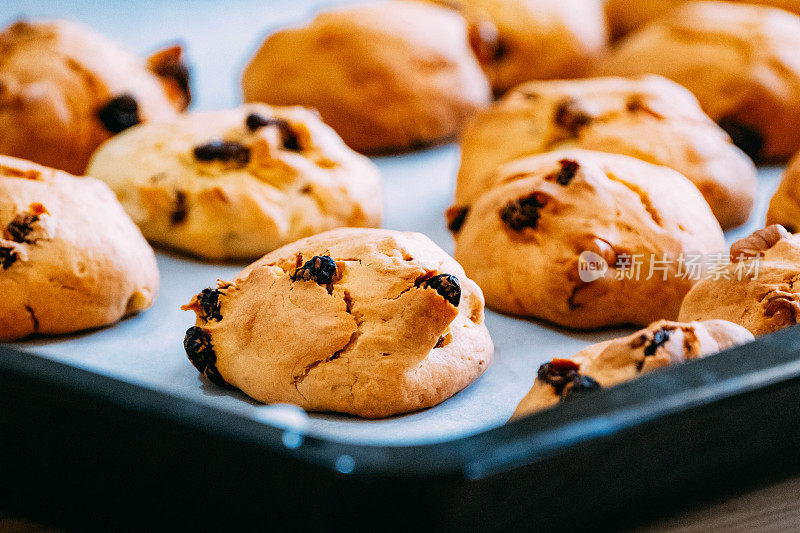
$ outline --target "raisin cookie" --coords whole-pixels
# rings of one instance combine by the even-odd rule
[[[800,236],[791,235],[782,226],[772,225],[755,232],[750,236],[736,242],[731,246],[729,262],[723,262],[696,285],[686,296],[680,310],[679,321],[718,319],[727,320],[743,326],[757,336],[772,332],[798,323],[800,317]]]
[[[723,232],[695,186],[675,171],[626,156],[579,150],[566,150],[522,158],[503,166],[496,175],[496,185],[482,195],[451,226],[455,236],[455,257],[484,292],[488,306],[504,312],[540,318],[569,328],[586,329],[626,324],[645,325],[659,319],[675,319],[683,297],[697,280],[684,274],[682,260],[724,250]]]
[[[156,53],[146,63],[82,24],[59,20],[40,22],[17,22],[0,33],[0,153],[16,156],[76,174],[83,174],[90,155],[102,141],[141,121],[170,117],[189,104],[188,70],[182,59],[181,48],[176,46]]]
[[[468,44],[467,25],[461,16],[446,8],[415,1],[390,0],[325,12],[318,15],[307,27],[282,30],[268,37],[245,69],[242,78],[244,100],[283,105],[303,105],[316,108],[325,122],[331,125],[351,148],[364,152],[388,152],[405,150],[450,139],[460,131],[463,122],[474,110],[489,103],[491,94],[487,80]]]
[[[436,3],[458,10],[468,20],[470,42],[496,93],[502,93],[520,83],[531,80],[580,77],[588,72],[590,64],[605,52],[608,39],[602,0],[430,0]]]
[[[642,374],[685,361],[703,357],[752,340],[754,336],[743,327],[723,320],[681,323],[662,320],[628,336],[591,345],[568,359],[555,359],[542,365],[539,369],[533,386],[517,407],[511,419],[521,417],[603,388],[613,386],[634,379]]]
[[[732,144],[728,135],[704,114],[690,91],[657,75],[632,79],[604,78],[564,81],[531,82],[519,86],[490,108],[480,112],[466,127],[462,140],[462,160],[456,188],[456,205],[467,206],[490,185],[493,173],[499,165],[519,157],[569,147],[574,147],[627,155],[677,170],[698,187],[724,229],[746,222],[752,209],[757,185],[756,170],[749,158]]]
[[[192,364],[216,384],[231,384],[262,403],[282,402],[295,404],[307,410],[347,413],[366,418],[380,418],[426,408],[440,403],[475,381],[488,368],[494,349],[483,319],[483,297],[477,285],[467,278],[458,264],[424,235],[386,230],[340,228],[292,243],[263,257],[242,271],[232,282],[219,282],[218,287],[201,291],[186,308],[197,313],[196,325],[187,331],[185,347]]]
[[[606,11],[610,27],[614,36],[619,36],[636,28],[651,20],[666,14],[673,9],[687,0],[606,0]],[[800,14],[800,0],[728,0],[776,7]]]
[[[92,157],[87,173],[108,182],[125,208],[150,241],[207,259],[253,259],[296,239],[341,226],[380,226],[382,212],[380,176],[376,166],[366,158],[347,148],[340,138],[311,111],[299,107],[279,108],[258,103],[231,110],[184,114],[167,121],[153,122],[133,127],[103,144]]]
[[[0,341],[14,340],[33,334],[63,334],[111,324],[126,316],[149,308],[158,292],[159,277],[154,254],[136,227],[123,210],[108,187],[98,180],[77,177],[23,160],[0,155],[0,302]]]
[[[648,73],[662,75],[683,85],[695,94],[706,113],[729,133],[735,144],[755,160],[785,160],[800,149],[800,138],[795,134],[800,128],[800,57],[796,52],[800,46],[800,16],[776,8],[726,2],[689,2],[680,6],[663,18],[658,19],[629,35],[598,64],[597,74],[627,76]]]
[[[800,156],[793,159],[785,170],[778,187],[770,201],[766,217],[766,225],[780,224],[791,233],[800,232]]]

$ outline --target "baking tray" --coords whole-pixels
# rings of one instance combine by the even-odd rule
[[[579,333],[556,329],[533,321],[487,312],[486,321],[496,345],[495,362],[477,383],[433,409],[377,422],[320,413],[306,417],[292,408],[259,405],[240,393],[218,388],[201,379],[183,354],[182,338],[193,317],[177,308],[202,288],[232,277],[243,265],[201,263],[159,251],[162,292],[153,309],[112,327],[83,334],[0,345],[0,428],[0,472],[10,490],[0,492],[0,501],[59,521],[72,518],[120,528],[120,516],[131,530],[157,516],[165,523],[205,528],[239,519],[263,525],[267,505],[271,525],[279,518],[308,521],[345,518],[354,526],[390,515],[392,523],[415,522],[423,511],[435,514],[424,524],[463,528],[541,525],[564,527],[611,518],[617,524],[686,500],[700,486],[704,495],[740,485],[749,476],[793,472],[800,424],[791,408],[798,398],[798,331],[786,330],[722,354],[660,372],[511,424],[503,425],[533,381],[538,365],[555,356],[569,356],[590,343],[625,334],[624,330]],[[119,6],[86,2],[29,2],[24,15],[72,15],[144,52],[180,33],[195,66],[196,109],[237,105],[236,73],[265,28],[305,18],[309,11],[331,2],[231,2],[221,15],[213,2],[198,2],[188,24],[182,3],[160,2],[121,14]],[[375,159],[384,176],[385,228],[424,232],[450,253],[453,246],[442,216],[450,202],[458,160],[458,147],[450,145],[412,154]],[[748,233],[762,222],[766,201],[776,186],[780,168],[761,169],[758,205],[749,225],[727,234],[729,242]]]

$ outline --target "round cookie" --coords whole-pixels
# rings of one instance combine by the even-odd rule
[[[242,78],[244,100],[281,105],[302,105],[316,108],[325,122],[333,127],[351,148],[364,152],[388,152],[410,149],[450,139],[459,132],[465,119],[476,109],[490,103],[490,89],[478,62],[468,45],[467,24],[461,16],[445,8],[417,1],[390,0],[323,12],[305,27],[282,30],[268,37],[245,69]]]
[[[311,111],[299,107],[281,108],[251,103],[232,110],[184,114],[167,121],[152,122],[133,127],[103,144],[91,158],[88,174],[106,181],[116,193],[122,204],[150,241],[206,259],[253,259],[296,239],[341,226],[380,226],[382,212],[380,176],[376,166],[367,159],[347,148],[340,138]]]
[[[518,405],[512,417],[513,420],[603,388],[610,387],[634,379],[643,374],[671,365],[709,355],[752,340],[754,336],[743,327],[723,320],[681,323],[662,320],[628,336],[593,344],[568,359],[555,359],[541,366],[531,389]]]
[[[800,126],[800,56],[796,52],[800,45],[800,17],[780,9],[755,5],[703,1],[683,4],[664,17],[654,21],[631,34],[598,63],[596,73],[600,75],[630,76],[646,73],[662,75],[683,85],[695,94],[706,113],[731,135],[734,143],[756,160],[785,160],[800,149],[800,138],[796,134]]]
[[[618,36],[635,29],[649,21],[665,14],[687,0],[606,0],[606,11],[610,27],[613,35]],[[800,0],[728,0],[732,1],[738,1],[751,4],[758,4],[776,7],[800,14]]]
[[[680,269],[694,257],[724,250],[723,233],[695,186],[675,171],[625,156],[579,150],[566,150],[523,158],[503,166],[496,175],[496,185],[479,197],[463,215],[459,224],[451,225],[455,235],[455,257],[483,291],[488,305],[503,312],[540,318],[570,328],[587,329],[626,324],[645,325],[657,319],[675,319],[683,297],[697,280]]]
[[[219,282],[218,288],[203,290],[185,308],[197,312],[197,324],[187,331],[185,346],[191,362],[214,383],[234,386],[260,402],[290,402],[310,411],[343,412],[366,418],[381,418],[434,406],[471,384],[488,368],[494,349],[483,319],[483,297],[477,285],[467,278],[458,264],[424,235],[386,230],[341,228],[288,244],[247,267],[231,283]]]
[[[465,129],[462,139],[462,159],[457,182],[455,205],[467,206],[491,184],[492,174],[501,164],[523,156],[571,147],[622,154],[672,168],[685,176],[699,188],[723,228],[739,225],[746,221],[753,207],[757,183],[756,170],[750,159],[732,144],[729,137],[704,114],[690,92],[673,82],[657,76],[645,76],[636,79],[600,78],[580,80],[533,82],[520,85],[491,107],[478,113]]]
[[[772,225],[757,231],[752,235],[733,244],[731,248],[730,261],[719,266],[712,276],[707,276],[694,286],[686,296],[680,310],[679,321],[697,320],[722,319],[741,325],[757,336],[772,332],[796,324],[800,319],[800,269],[800,236],[790,234],[780,225]]]
[[[188,71],[182,60],[181,48],[176,46],[157,53],[145,62],[82,24],[60,20],[53,21],[17,22],[0,32],[0,153],[27,159],[76,174],[83,174],[90,155],[102,141],[138,122],[169,117],[189,104]]]
[[[766,225],[780,224],[791,233],[800,232],[800,157],[795,157],[786,168],[776,191],[770,201],[766,217]]]
[[[470,42],[496,93],[502,93],[520,83],[536,79],[574,78],[584,75],[589,69],[589,65],[605,51],[608,40],[603,5],[601,0],[430,0],[435,3],[458,10],[468,20]]]
[[[154,253],[106,186],[100,181],[90,178],[77,178],[66,173],[7,156],[0,156],[0,295],[0,341],[9,341],[35,334],[64,334],[111,324],[126,316],[149,308],[157,295],[159,279]]]

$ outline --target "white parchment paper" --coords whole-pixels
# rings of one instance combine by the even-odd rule
[[[132,5],[105,2],[36,0],[27,2],[15,15],[75,18],[143,53],[156,49],[159,44],[180,40],[186,45],[194,68],[195,109],[214,109],[238,104],[238,76],[244,62],[268,28],[305,19],[315,8],[335,1],[283,0],[224,2],[199,1],[190,3],[159,1],[143,2]],[[178,309],[203,287],[213,286],[217,278],[231,279],[244,265],[208,264],[165,253],[157,254],[162,278],[161,293],[153,309],[110,328],[78,335],[14,343],[17,348],[102,374],[209,404],[267,422],[282,424],[287,414],[259,405],[240,393],[221,389],[201,379],[186,357],[181,344],[186,329],[194,323],[193,314]],[[445,441],[504,424],[532,383],[539,364],[555,356],[569,356],[588,344],[627,333],[621,330],[584,333],[571,332],[487,311],[486,322],[496,346],[495,362],[475,384],[437,407],[425,411],[385,420],[367,421],[344,416],[311,414],[304,428],[307,433],[339,441],[380,444],[415,444]],[[444,225],[444,210],[450,205],[458,163],[458,147],[450,145],[412,154],[375,159],[384,176],[385,228],[423,232],[452,254],[453,243]],[[777,185],[779,168],[761,170],[759,203],[749,224],[726,235],[730,242],[763,225],[766,203]]]

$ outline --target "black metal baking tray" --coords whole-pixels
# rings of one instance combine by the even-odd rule
[[[283,430],[203,404],[106,377],[0,345],[0,471],[2,508],[61,525],[112,530],[170,529],[209,530],[247,524],[264,531],[281,524],[351,530],[396,527],[455,530],[528,530],[620,527],[775,476],[800,471],[800,328],[792,327],[716,355],[682,364],[476,435],[438,444],[398,447],[355,445],[308,437],[287,447]]]

